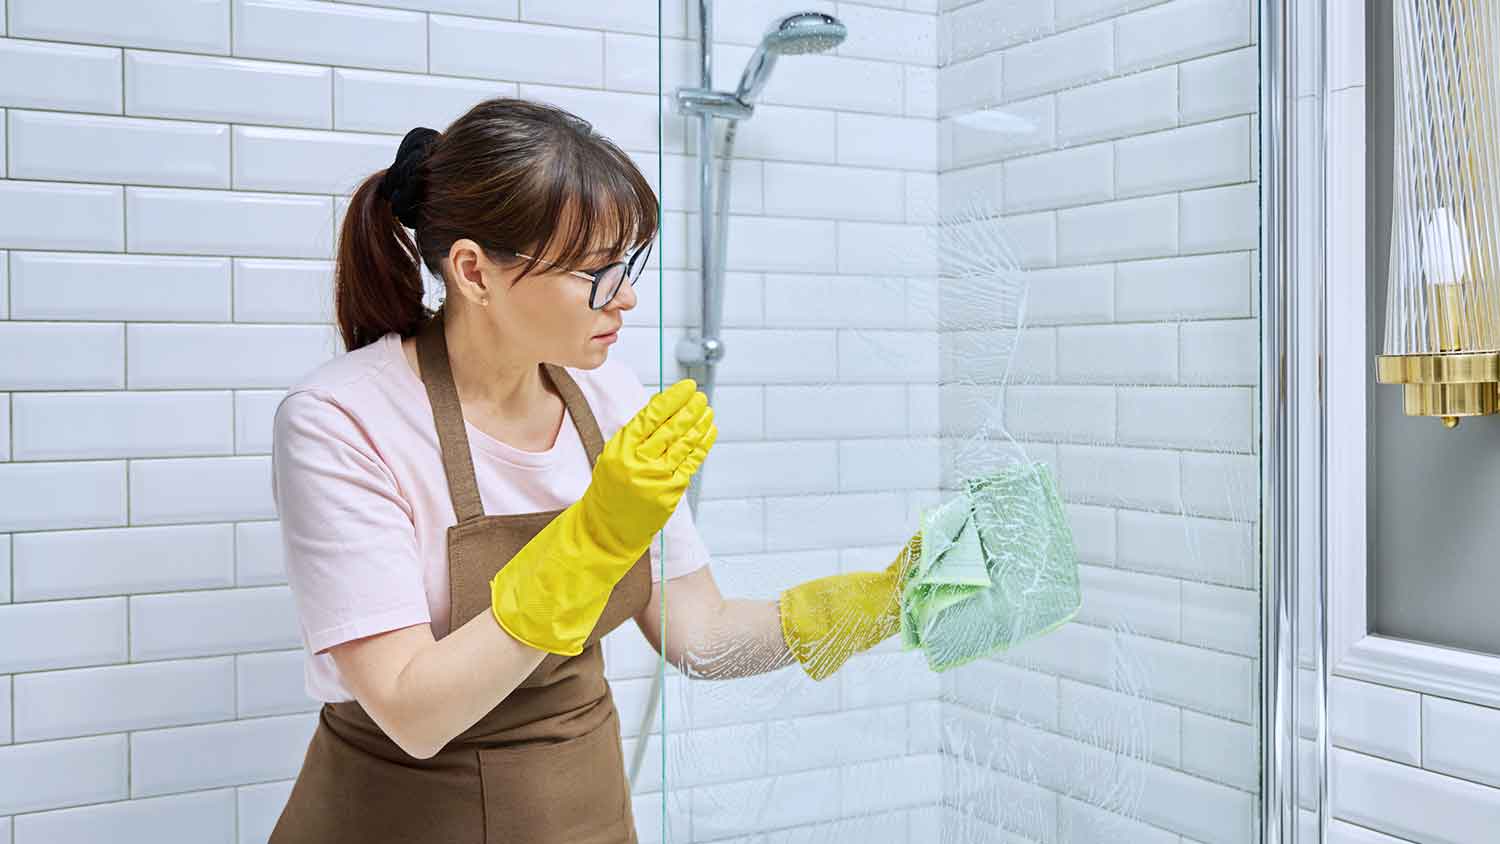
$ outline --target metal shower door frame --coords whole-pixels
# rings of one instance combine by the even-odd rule
[[[1297,796],[1305,793],[1316,802],[1316,825],[1308,831],[1319,844],[1327,839],[1331,810],[1329,802],[1327,693],[1329,669],[1326,524],[1325,301],[1326,222],[1325,199],[1326,10],[1322,0],[1268,0],[1259,6],[1260,130],[1260,177],[1261,459],[1262,683],[1261,840],[1267,844],[1308,844]],[[1312,710],[1314,783],[1299,783],[1299,714]],[[1311,644],[1314,686],[1310,689],[1300,682],[1298,657],[1303,641]],[[1298,593],[1303,582],[1312,583],[1311,595]],[[1302,601],[1311,603],[1310,617],[1300,611]],[[1301,705],[1310,693],[1312,706]]]

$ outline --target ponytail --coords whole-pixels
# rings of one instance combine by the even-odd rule
[[[412,334],[426,313],[423,302],[424,288],[418,262],[420,257],[416,243],[395,216],[391,202],[381,195],[380,184],[386,172],[382,170],[367,177],[354,193],[341,227],[335,269],[335,316],[346,350],[352,351],[377,340],[386,333],[394,331],[406,336]]]

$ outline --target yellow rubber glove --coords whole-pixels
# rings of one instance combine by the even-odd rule
[[[692,379],[683,379],[656,395],[606,442],[593,467],[591,481],[581,498],[553,519],[500,569],[490,582],[493,614],[502,628],[523,643],[548,652],[576,656],[602,613],[614,586],[636,562],[668,520],[717,436],[712,410]]]
[[[791,653],[814,680],[822,680],[836,671],[852,655],[870,648],[899,631],[899,600],[902,586],[914,563],[920,558],[921,540],[919,531],[907,543],[892,563],[881,572],[857,572],[828,576],[803,583],[781,592],[779,600],[783,637]]]

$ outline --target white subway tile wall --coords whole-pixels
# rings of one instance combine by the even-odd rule
[[[250,0],[157,0],[144,9],[103,2],[8,0],[0,20],[0,318],[0,639],[18,644],[0,655],[0,842],[159,840],[161,829],[192,840],[264,841],[286,796],[316,716],[302,688],[302,660],[268,487],[270,418],[286,384],[340,350],[331,323],[331,256],[343,198],[362,175],[384,166],[411,125],[443,125],[482,97],[519,95],[552,101],[590,118],[637,159],[662,196],[667,301],[642,303],[636,348],[620,350],[649,384],[657,382],[656,327],[673,337],[698,318],[695,166],[686,121],[669,113],[658,141],[657,4]],[[725,445],[700,518],[729,588],[762,597],[806,577],[875,564],[912,514],[937,484],[936,348],[932,315],[908,306],[908,279],[870,276],[881,269],[862,254],[895,237],[914,243],[937,201],[936,8],[846,7],[854,37],[835,54],[783,61],[735,163],[726,338],[742,366],[727,370],[716,395]],[[674,838],[696,817],[704,837],[750,834],[770,824],[808,824],[876,810],[879,830],[907,829],[909,807],[936,803],[936,784],[885,807],[878,779],[935,770],[935,684],[893,689],[867,675],[846,694],[829,685],[750,723],[731,702],[708,695],[695,708],[695,732],[672,744],[750,749],[698,755],[674,775],[688,802],[672,811]],[[655,656],[634,633],[606,643],[628,742],[633,742]],[[742,65],[765,26],[778,9],[725,9],[716,48],[721,68]],[[668,90],[694,78],[686,2],[661,10]],[[765,522],[799,517],[798,496],[830,495],[828,527],[767,535]],[[740,807],[766,787],[790,794],[772,818],[708,811],[725,794]],[[647,841],[658,835],[661,781],[647,773],[636,809]],[[907,362],[892,381],[867,354],[894,345]],[[856,321],[843,305],[876,284],[889,291]],[[808,735],[844,736],[808,753]],[[811,794],[784,773],[822,784]],[[871,536],[870,514],[888,529]]]
[[[1005,783],[989,775],[971,777],[973,793],[946,793],[943,800],[1007,822],[1019,840],[1246,843],[1259,839],[1259,651],[1257,409],[1258,323],[1253,317],[1258,219],[1253,133],[1258,83],[1251,3],[1192,0],[984,0],[946,3],[939,17],[938,121],[939,205],[954,215],[975,195],[1004,212],[1020,261],[1032,271],[1026,312],[1033,327],[1021,341],[1022,371],[1002,398],[1005,430],[1057,469],[1083,566],[1084,608],[1078,621],[1000,658],[1012,676],[956,673],[943,705],[975,746],[993,742],[996,688],[1014,698],[1024,730],[1007,724],[1005,750],[1027,760],[1069,758],[1096,748],[1084,739],[1133,702],[1112,690],[1111,627],[1126,626],[1123,645],[1142,661],[1149,745],[1131,774],[1145,789],[1129,821],[1067,797],[1068,766],[1042,763],[1032,782]],[[986,332],[940,332],[944,379],[972,372]],[[944,384],[943,432],[971,434],[982,396]],[[1010,801],[1040,807],[1039,816],[1018,821],[992,793],[1014,785]],[[965,830],[973,820],[937,814],[924,829]],[[987,830],[973,840],[1009,840]]]

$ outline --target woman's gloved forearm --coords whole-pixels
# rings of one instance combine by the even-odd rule
[[[790,651],[811,678],[821,680],[835,672],[852,655],[870,648],[899,631],[901,585],[920,556],[920,532],[911,537],[893,562],[881,572],[855,572],[816,579],[790,588],[781,593],[779,602],[783,637]]]
[[[648,548],[653,538],[664,526],[717,437],[712,410],[692,379],[683,379],[657,395],[606,442],[593,468],[591,481],[581,498],[549,522],[491,580],[492,612],[500,626],[520,642],[548,652],[569,655],[580,653],[615,585]]]

